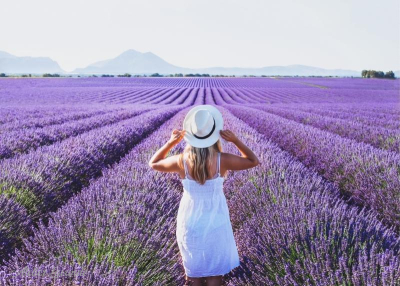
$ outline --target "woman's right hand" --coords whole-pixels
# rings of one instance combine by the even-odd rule
[[[184,137],[185,133],[185,130],[180,130],[174,129],[171,134],[171,136],[169,140],[168,139],[168,143],[174,146],[180,142]]]
[[[229,130],[221,130],[220,133],[221,137],[225,140],[229,142],[236,143],[238,140],[237,136],[231,131]]]

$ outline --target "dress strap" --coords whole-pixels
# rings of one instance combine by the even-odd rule
[[[219,151],[218,154],[217,167],[218,177],[220,177],[220,157],[221,153]]]
[[[188,171],[186,163],[185,157],[183,154],[183,161],[185,174],[185,178],[188,178]]]

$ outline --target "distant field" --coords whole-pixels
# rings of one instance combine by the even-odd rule
[[[235,132],[259,157],[261,164],[252,170],[229,174],[224,186],[241,265],[225,278],[227,285],[400,285],[400,80],[345,78],[70,78],[39,79],[6,78],[0,80],[0,262],[0,285],[54,285],[183,285],[184,272],[175,236],[177,212],[182,191],[178,176],[154,172],[146,165],[151,156],[169,137],[173,128],[181,128],[184,116],[192,106],[202,104],[216,105],[223,114],[226,128]],[[224,152],[237,152],[233,146],[223,143]],[[182,141],[173,152],[181,152],[185,146]]]

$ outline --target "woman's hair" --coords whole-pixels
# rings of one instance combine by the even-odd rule
[[[188,153],[188,158],[191,163],[192,175],[193,179],[202,185],[203,185],[209,176],[209,168],[213,161],[213,157],[216,152],[222,152],[222,145],[219,139],[215,144],[209,147],[203,148],[197,148],[187,144],[182,154],[180,154],[179,163],[182,169],[183,163],[183,157],[185,153]]]

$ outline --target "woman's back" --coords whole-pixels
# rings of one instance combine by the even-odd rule
[[[220,171],[221,152],[217,152],[217,154],[215,162],[206,162],[212,164],[206,164],[210,166],[208,172],[210,174],[214,174],[212,177],[208,178],[207,179],[207,180],[211,180],[221,176]],[[190,164],[188,164],[188,158],[187,153],[184,153],[182,158],[185,172],[185,179],[196,180],[190,175],[191,171]]]
[[[218,153],[217,160],[217,171],[214,177],[207,180],[202,184],[190,178],[186,158],[183,158],[183,162],[185,171],[185,176],[182,180],[184,191],[178,210],[176,235],[181,254],[185,262],[184,267],[189,276],[194,277],[217,276],[228,272],[233,268],[239,265],[239,258],[234,238],[227,204],[225,196],[223,192],[223,184],[224,178],[220,176],[220,161],[221,153]]]
[[[193,198],[197,197],[207,199],[207,198],[211,200],[217,195],[223,195],[223,184],[224,178],[220,176],[220,163],[221,153],[217,153],[217,157],[215,169],[216,169],[215,174],[212,178],[207,179],[203,184],[201,184],[195,180],[190,175],[189,168],[187,162],[187,157],[183,156],[183,162],[185,173],[185,178],[181,179],[183,186],[185,196],[185,194]]]

